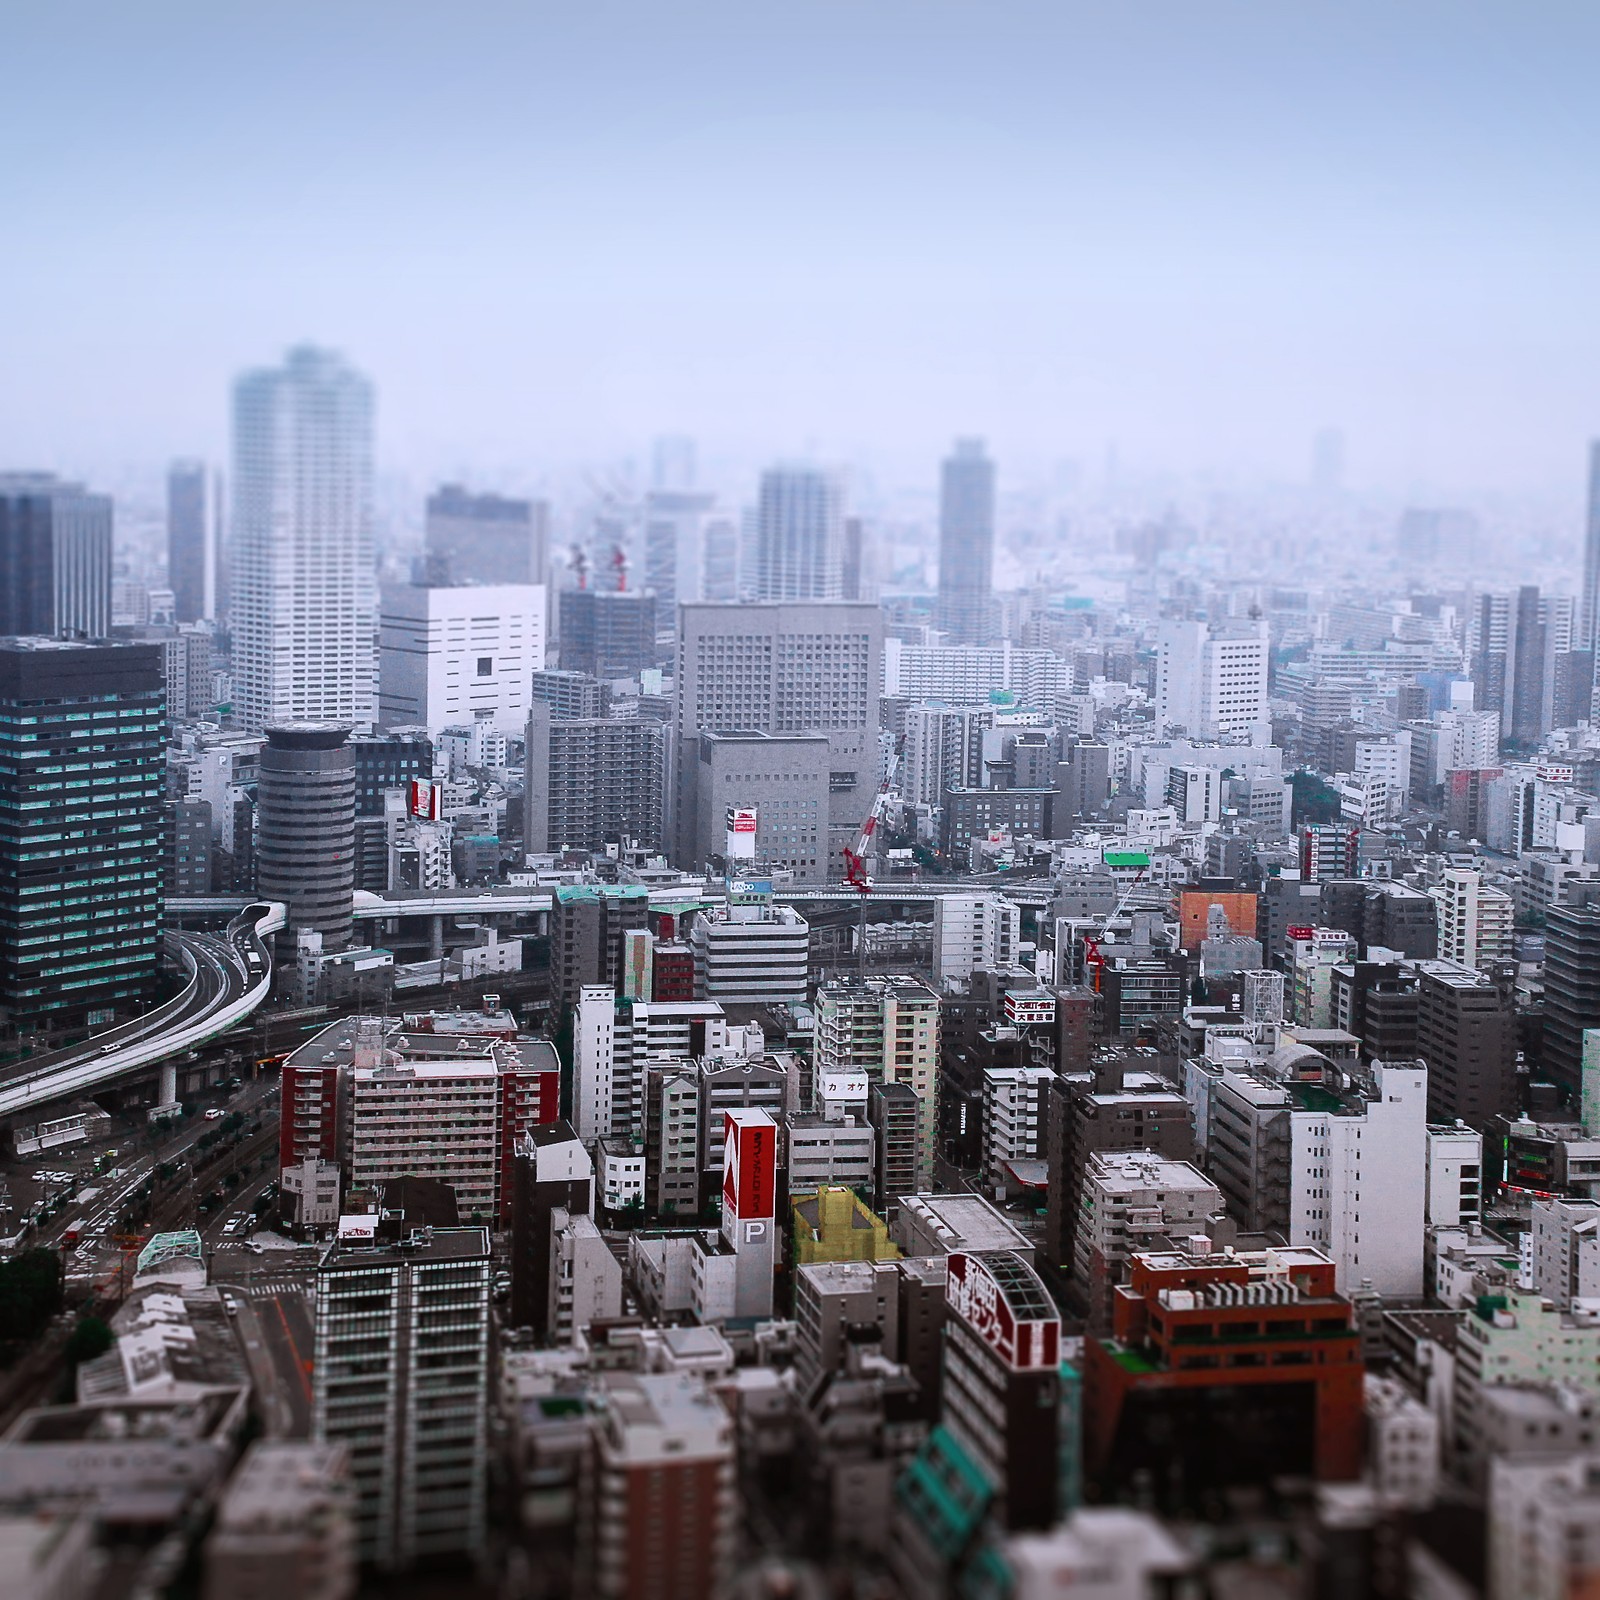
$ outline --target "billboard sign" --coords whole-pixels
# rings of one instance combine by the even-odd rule
[[[1033,991],[1007,991],[1004,998],[1004,1012],[1009,1023],[1015,1026],[1038,1024],[1053,1024],[1056,1018],[1056,998],[1047,992]]]
[[[725,1135],[723,1201],[725,1219],[744,1221],[773,1220],[776,1214],[777,1125],[766,1112],[755,1110],[732,1110],[725,1112]]]
[[[756,839],[758,828],[758,812],[756,807],[728,807],[726,814],[726,856],[730,859],[754,859],[756,852]]]
[[[956,1251],[947,1258],[946,1300],[950,1308],[1012,1369],[1021,1371],[1055,1369],[1060,1361],[1060,1325],[1057,1316],[1018,1318],[999,1280],[980,1256]],[[1041,1285],[1037,1287],[1037,1295],[1048,1304]]]
[[[442,815],[442,786],[427,780],[411,780],[408,786],[408,810],[411,817],[421,820],[438,822]]]

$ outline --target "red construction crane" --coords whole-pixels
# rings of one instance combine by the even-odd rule
[[[581,546],[575,544],[571,546],[568,563],[568,569],[576,573],[577,588],[582,590],[587,588],[588,560],[586,553]]]
[[[1111,925],[1125,910],[1146,874],[1147,868],[1136,875],[1116,905],[1098,929],[1098,935],[1085,935],[1083,939],[1085,969],[1093,968],[1093,989],[1096,994],[1100,993],[1102,972],[1106,964],[1100,941],[1109,930]]]
[[[614,546],[610,558],[610,564],[614,571],[616,579],[616,592],[621,593],[626,592],[626,577],[629,566],[629,559],[623,547],[619,544]]]
[[[867,927],[867,897],[872,893],[872,885],[867,874],[867,860],[877,825],[886,807],[888,798],[894,789],[903,754],[904,736],[896,740],[888,769],[858,834],[854,849],[846,847],[844,851],[844,883],[860,895],[860,917],[858,935],[858,948],[863,979],[866,975],[867,959],[866,935]]]

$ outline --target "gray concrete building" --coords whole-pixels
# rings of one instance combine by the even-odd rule
[[[571,849],[599,852],[608,844],[632,839],[651,852],[662,848],[669,730],[665,724],[649,719],[569,718],[554,715],[550,705],[536,702],[530,709],[525,736],[524,849],[532,854]]]
[[[348,742],[350,726],[333,723],[294,723],[269,726],[259,760],[258,791],[257,887],[262,896],[286,903],[287,928],[291,937],[303,929],[321,933],[325,952],[342,949],[351,941],[355,855],[355,758]]]

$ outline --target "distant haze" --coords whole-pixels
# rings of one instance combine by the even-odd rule
[[[751,460],[808,450],[925,475],[956,433],[983,433],[999,461],[1047,471],[1063,457],[1304,481],[1318,428],[1341,426],[1360,485],[1579,490],[1586,438],[1600,429],[1597,275],[1600,7],[1456,3],[1104,3],[910,0],[457,4],[60,4],[4,7],[0,104],[0,465],[102,474],[184,453],[223,456],[231,378],[303,338],[337,347],[376,381],[383,464],[415,473],[527,471],[642,447],[663,430],[697,436],[704,452]]]

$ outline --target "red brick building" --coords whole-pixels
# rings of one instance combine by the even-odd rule
[[[1111,1336],[1085,1341],[1085,1474],[1107,1494],[1145,1473],[1180,1499],[1234,1483],[1262,1483],[1278,1475],[1314,1477],[1321,1481],[1354,1479],[1361,1472],[1363,1365],[1351,1304],[1334,1289],[1335,1264],[1316,1248],[1283,1248],[1233,1254],[1145,1253],[1131,1257],[1129,1282],[1114,1291]]]

